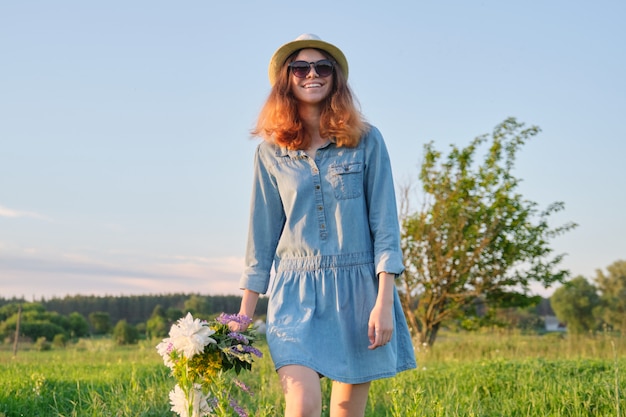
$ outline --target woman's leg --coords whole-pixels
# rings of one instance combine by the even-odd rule
[[[330,410],[330,417],[363,417],[365,413],[370,385],[370,382],[359,384],[346,384],[334,381],[332,387]]]
[[[321,414],[322,404],[320,378],[317,372],[309,368],[298,365],[286,365],[277,370],[281,383],[286,402],[285,417],[319,417]]]

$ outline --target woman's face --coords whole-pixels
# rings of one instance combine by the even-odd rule
[[[315,71],[315,67],[311,66],[310,71],[305,78],[297,78],[290,70],[290,78],[291,88],[294,95],[299,102],[309,104],[320,104],[330,93],[332,88],[333,78],[333,74],[326,77],[322,77]],[[299,52],[294,61],[304,61],[308,63],[328,59],[320,51],[313,49],[304,49]]]

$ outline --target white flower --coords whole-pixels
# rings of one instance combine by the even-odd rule
[[[215,331],[209,328],[206,323],[192,317],[190,312],[183,318],[179,319],[178,324],[173,325],[169,333],[169,340],[173,345],[174,349],[183,353],[186,357],[190,359],[196,354],[201,353],[206,345],[210,343],[218,343],[210,337]]]
[[[171,352],[174,346],[173,345],[170,338],[166,338],[156,346],[157,351],[162,357],[165,365],[172,369],[174,367],[174,363],[171,358]]]
[[[208,395],[203,394],[200,384],[194,384],[189,393],[189,399],[182,388],[177,384],[169,394],[171,406],[171,411],[175,412],[181,417],[193,417],[208,416],[212,410],[208,402]],[[189,404],[191,403],[193,407],[190,414]]]
[[[182,417],[189,417],[189,410],[186,396],[184,392],[177,384],[169,394],[171,406],[171,411],[172,411],[178,414]]]

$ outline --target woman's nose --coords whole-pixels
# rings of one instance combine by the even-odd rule
[[[319,77],[319,75],[316,71],[315,67],[315,63],[310,63],[310,69],[307,75],[307,78],[315,78]]]

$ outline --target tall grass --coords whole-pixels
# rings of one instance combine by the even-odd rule
[[[166,403],[168,389],[168,371],[158,364],[154,357],[154,350],[145,345],[123,348],[114,346],[110,341],[83,341],[71,348],[40,352],[34,350],[20,351],[15,359],[10,352],[2,352],[0,364],[0,416],[39,416],[43,417],[56,416],[172,416]]]
[[[400,374],[394,378],[373,382],[366,415],[370,417],[427,416],[624,416],[626,384],[626,339],[607,335],[576,337],[561,335],[527,336],[514,333],[492,333],[479,334],[443,333],[432,350],[417,345],[418,369]],[[13,359],[9,346],[0,351],[0,417],[34,416],[105,416],[173,416],[169,410],[168,393],[173,383],[154,348],[155,342],[144,342],[132,347],[117,347],[107,340],[95,341],[84,340],[67,348],[43,352],[33,350],[21,351]],[[253,397],[242,396],[239,400],[255,416],[282,416],[283,399],[278,381],[265,347],[266,356],[251,371],[240,376],[256,392]],[[323,394],[326,404],[330,393],[330,381],[322,379]],[[329,416],[325,406],[323,416]]]

